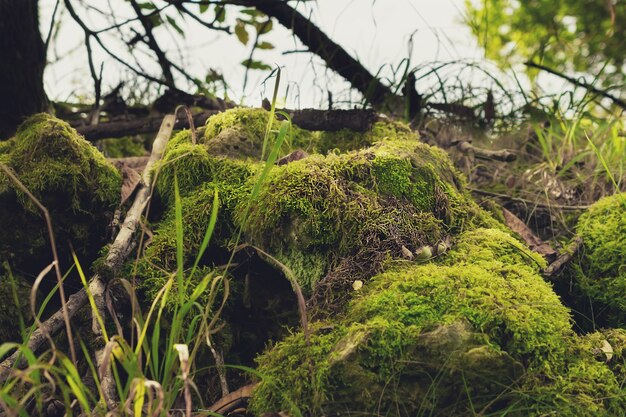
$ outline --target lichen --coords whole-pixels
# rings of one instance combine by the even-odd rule
[[[21,182],[49,210],[57,240],[63,253],[68,254],[66,242],[71,242],[75,251],[81,256],[87,257],[100,247],[108,220],[120,199],[121,178],[118,172],[94,147],[81,137],[66,123],[46,114],[38,114],[29,118],[19,127],[15,137],[2,154],[2,161],[13,170]],[[0,172],[0,228],[14,233],[3,233],[0,239],[0,253],[4,259],[10,259],[36,274],[43,263],[49,263],[48,237],[41,211],[31,199],[4,174]]]
[[[574,281],[584,296],[601,305],[609,307],[608,321],[614,325],[623,326],[626,322],[626,299],[624,295],[626,291],[626,193],[603,198],[590,207],[580,218],[576,229],[577,233],[582,239],[584,247],[579,251],[578,261],[574,266],[575,275]]]

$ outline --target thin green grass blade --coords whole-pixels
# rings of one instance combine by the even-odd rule
[[[270,109],[268,123],[266,127],[263,144],[262,150],[262,154],[261,159],[264,160],[266,151],[269,140],[271,129],[274,120],[275,114],[275,108],[280,81],[281,75],[281,69],[277,67],[276,72],[276,81],[274,87],[273,96]]]
[[[219,197],[217,188],[215,188],[214,193],[214,197],[212,205],[212,209],[210,218],[209,223],[195,261],[193,266],[192,271],[190,276],[193,277],[199,263],[207,248],[213,234],[216,224],[219,206]]]

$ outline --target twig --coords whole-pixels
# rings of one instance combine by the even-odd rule
[[[623,100],[607,92],[608,91],[601,90],[588,83],[584,81],[580,81],[576,79],[558,72],[553,69],[532,61],[529,61],[524,64],[529,67],[539,69],[561,78],[579,87],[584,88],[598,95],[611,100],[615,104],[624,109],[626,109],[626,101]]]
[[[517,155],[508,150],[490,150],[477,147],[466,141],[461,141],[457,143],[457,148],[464,153],[473,153],[477,158],[488,159],[496,160],[506,162],[510,162],[514,161],[517,157]]]
[[[583,241],[581,237],[577,236],[568,247],[564,253],[562,254],[543,271],[543,277],[550,278],[557,274],[576,254],[581,248],[583,244]]]
[[[160,129],[154,142],[150,158],[143,172],[143,184],[139,186],[134,202],[130,208],[115,240],[111,245],[103,265],[109,277],[115,276],[130,251],[129,247],[138,225],[142,214],[149,200],[152,186],[152,168],[157,161],[161,159],[175,123],[175,115],[169,113],[163,119]],[[104,321],[106,306],[104,296],[105,285],[103,276],[98,272],[90,281],[89,288],[96,303],[97,312]],[[104,396],[110,409],[114,407],[115,383],[108,366],[106,372],[101,381],[101,385]],[[96,314],[92,314],[92,331],[97,337],[103,335]],[[107,359],[104,354],[104,348],[96,352],[97,369]]]
[[[144,29],[147,40],[146,43],[151,50],[155,53],[158,62],[163,74],[165,80],[165,84],[173,88],[175,88],[174,78],[171,70],[172,66],[171,62],[167,58],[164,52],[159,45],[152,32],[154,25],[150,19],[142,13],[141,9],[135,0],[130,0],[130,3]]]

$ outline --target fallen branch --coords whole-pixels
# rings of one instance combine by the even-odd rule
[[[456,146],[459,150],[464,153],[470,153],[474,154],[477,158],[486,159],[496,160],[506,162],[510,162],[514,161],[517,157],[517,155],[508,150],[490,150],[477,147],[466,141],[459,141]]]
[[[380,119],[377,113],[372,110],[318,110],[314,109],[292,110],[285,110],[294,124],[307,130],[336,131],[343,129],[347,129],[360,132],[364,132],[370,129],[373,123]],[[142,119],[100,123],[94,126],[85,126],[77,127],[76,130],[88,140],[93,141],[106,138],[116,138],[145,133],[152,133],[158,131],[162,117],[147,117]],[[209,117],[219,113],[219,110],[208,110],[193,115],[193,126],[203,126]],[[173,128],[178,129],[190,128],[187,116],[177,118]]]
[[[543,276],[547,278],[551,278],[559,272],[560,272],[565,265],[571,261],[571,260],[582,247],[583,242],[582,238],[577,236],[574,240],[568,247],[564,253],[562,254],[543,271]]]
[[[237,409],[246,407],[254,389],[255,389],[258,384],[254,383],[242,387],[237,390],[232,392],[225,396],[209,407],[209,412],[222,415],[227,415]]]
[[[139,186],[135,199],[114,241],[109,248],[107,257],[102,265],[108,278],[115,276],[131,250],[131,243],[136,231],[143,212],[149,201],[152,190],[152,168],[162,157],[167,143],[172,133],[176,120],[175,114],[168,114],[163,119],[159,131],[153,144],[151,156],[143,172],[143,184]],[[104,295],[106,286],[102,272],[94,275],[89,284],[89,290],[93,296],[97,310],[97,314],[92,314],[92,331],[96,337],[102,337],[102,329],[97,317],[99,315],[103,322],[106,315],[106,304]],[[110,368],[108,365],[105,372],[100,376],[102,391],[109,409],[114,408],[115,382],[110,372]],[[96,352],[96,364],[98,369],[102,369],[102,364],[108,360],[105,354],[106,349],[102,348]]]
[[[161,125],[162,117],[150,117],[133,120],[113,122],[101,123],[95,126],[84,126],[76,128],[77,132],[85,137],[88,141],[93,141],[106,138],[116,138],[144,133],[153,133],[158,131]],[[194,115],[193,122],[195,126],[203,125],[210,116],[220,112],[217,110],[211,110],[198,113]],[[172,129],[183,129],[189,127],[188,117],[183,116],[175,119]]]

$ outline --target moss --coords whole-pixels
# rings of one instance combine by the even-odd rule
[[[142,156],[146,154],[146,150],[143,139],[139,137],[132,137],[128,136],[128,137],[109,139],[104,139],[100,141],[102,151],[104,155],[110,158],[116,158],[136,156]]]
[[[254,397],[253,408],[256,412],[275,410],[294,411],[295,406],[305,413],[333,415],[348,411],[368,414],[377,411],[385,415],[415,415],[421,411],[435,415],[464,415],[470,409],[469,400],[475,407],[483,407],[514,386],[524,372],[545,372],[562,365],[566,357],[565,341],[574,337],[568,314],[548,285],[525,264],[502,263],[499,267],[461,262],[451,266],[412,265],[378,275],[365,286],[364,293],[351,303],[345,315],[334,321],[329,334],[315,333],[311,340],[311,355],[303,344],[301,335],[292,336],[260,356],[258,372],[264,377]],[[297,365],[293,373],[283,364],[288,360]]]
[[[22,338],[20,324],[22,320],[25,325],[30,325],[31,317],[29,302],[30,298],[30,286],[23,278],[9,274],[3,273],[0,277],[0,303],[3,307],[0,310],[0,344],[7,342],[21,342]]]
[[[626,359],[623,354],[626,343],[626,331],[619,329],[611,329],[592,333],[575,339],[569,345],[566,363],[562,371],[529,376],[524,383],[522,389],[529,399],[525,402],[531,415],[548,415],[558,410],[559,415],[577,417],[614,416],[623,415],[626,405],[626,391],[622,388],[625,379],[624,366]]]
[[[495,266],[506,265],[523,265],[534,272],[538,272],[547,266],[545,259],[514,238],[510,235],[498,229],[488,229],[480,228],[463,233],[453,242],[454,250],[449,253],[442,262],[448,265],[453,265],[460,262],[473,263],[479,263],[483,265],[491,264]]]
[[[65,242],[70,241],[80,257],[87,256],[101,245],[108,219],[119,202],[121,182],[120,174],[95,148],[81,137],[66,123],[46,114],[37,114],[26,120],[18,129],[14,142],[3,155],[6,164],[11,167],[24,185],[49,210],[58,243],[63,243],[59,249],[66,248]],[[5,257],[23,265],[28,264],[28,271],[38,272],[37,268],[49,262],[48,236],[40,210],[27,195],[14,185],[6,175],[0,173],[0,229],[15,231],[11,234],[3,234],[0,238],[0,252]]]
[[[582,238],[584,247],[579,253],[579,263],[575,267],[575,282],[582,293],[593,301],[610,308],[609,319],[612,323],[621,326],[626,324],[626,299],[624,295],[626,291],[626,192],[601,199],[593,205],[580,217],[576,230],[578,235]]]
[[[195,189],[210,181],[231,186],[244,183],[256,170],[257,166],[240,161],[222,157],[210,155],[204,145],[194,145],[189,142],[181,141],[176,146],[172,146],[155,170],[158,171],[157,184],[157,191],[167,204],[171,206],[174,201],[174,179],[176,175],[180,196],[187,196]]]
[[[321,132],[318,144],[318,149],[320,153],[337,152],[345,152],[369,147],[378,142],[386,140],[402,140],[415,141],[419,140],[419,134],[415,132],[406,124],[398,121],[388,120],[381,120],[374,123],[369,131],[362,133],[357,133],[347,129],[332,132],[330,131]]]
[[[262,155],[264,139],[270,113],[262,109],[234,108],[210,117],[207,121],[204,137],[204,141],[209,152],[214,155],[227,156],[232,158],[260,160]],[[314,133],[292,126],[288,136],[284,143],[279,156],[283,156],[296,149],[302,149],[310,152],[314,147],[317,139]],[[272,121],[271,129],[275,133],[279,128],[280,122],[276,119]],[[272,145],[273,135],[270,136],[265,155],[268,155]]]

